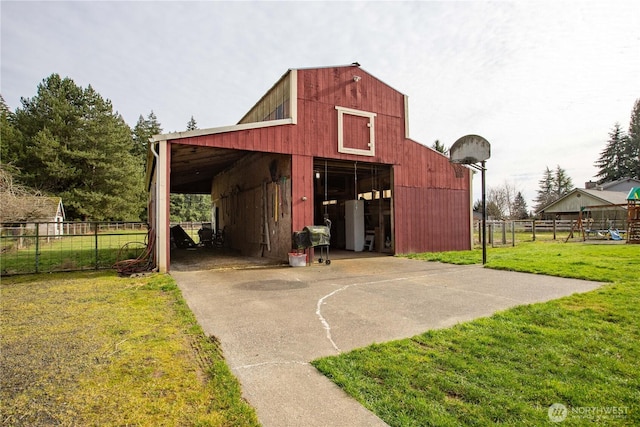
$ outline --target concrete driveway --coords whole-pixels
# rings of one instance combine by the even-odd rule
[[[244,396],[256,410],[260,421],[265,427],[300,426],[379,426],[386,425],[313,368],[308,362],[320,357],[337,354],[374,343],[409,337],[436,328],[443,328],[519,305],[550,300],[574,293],[590,291],[598,287],[600,283],[486,269],[479,266],[458,266],[385,256],[372,258],[333,260],[330,266],[316,264],[306,267],[281,267],[172,272],[186,300],[206,334],[219,338],[228,364],[241,383]]]

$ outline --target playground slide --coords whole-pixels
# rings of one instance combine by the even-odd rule
[[[618,231],[616,230],[609,230],[610,235],[612,240],[623,240]]]

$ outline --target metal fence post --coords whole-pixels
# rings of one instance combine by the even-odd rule
[[[536,239],[536,224],[535,218],[532,222],[532,240],[535,241]]]
[[[39,258],[40,254],[39,241],[39,225],[41,224],[36,222],[35,225],[35,272],[39,274]]]
[[[488,225],[489,232],[488,230],[489,243],[490,243],[493,248],[494,246],[493,236],[494,232],[494,224],[492,223]]]
[[[98,223],[94,222],[93,224],[94,228],[95,252],[95,270],[99,269],[98,240]]]
[[[512,243],[512,247],[515,247],[515,221],[512,221],[511,224]]]

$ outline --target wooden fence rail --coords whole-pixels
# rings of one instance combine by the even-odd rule
[[[577,225],[577,220],[533,220],[495,221],[496,220],[487,221],[487,240],[490,245],[503,244],[515,244],[517,240],[523,241],[528,240],[534,241],[539,238],[556,240],[560,238],[565,239],[569,234],[573,227]],[[597,235],[594,231],[599,231],[613,229],[625,230],[627,226],[625,221],[610,222],[584,223],[583,226],[588,234]],[[480,242],[482,221],[474,221],[474,232],[477,237],[476,241]],[[523,238],[521,234],[527,234],[529,237]]]

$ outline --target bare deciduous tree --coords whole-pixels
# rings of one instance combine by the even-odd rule
[[[510,219],[514,219],[518,216],[516,200],[520,191],[515,184],[511,183],[505,181],[502,185],[489,188],[487,192],[487,215],[492,218],[497,220]]]
[[[38,191],[22,185],[15,182],[14,177],[16,169],[6,165],[0,164],[0,222],[5,223],[26,221],[43,218],[45,214],[48,202],[47,198],[42,196]]]

